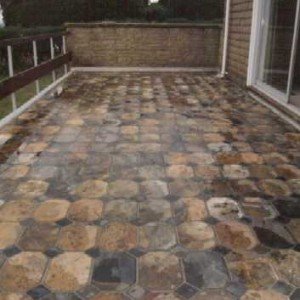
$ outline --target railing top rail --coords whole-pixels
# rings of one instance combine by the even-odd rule
[[[0,82],[0,102],[5,97],[34,81],[65,64],[69,63],[71,60],[71,53],[70,52],[60,55],[55,58],[42,63],[35,67],[33,67],[4,80]]]
[[[52,38],[63,36],[68,34],[67,32],[63,31],[60,32],[52,33],[42,34],[30,36],[22,37],[18,38],[6,39],[0,40],[0,47],[7,46],[11,46],[20,44],[32,41],[43,40],[53,37]]]

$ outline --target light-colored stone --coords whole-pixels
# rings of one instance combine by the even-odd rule
[[[249,177],[249,173],[248,169],[240,165],[225,165],[223,169],[223,172],[224,176],[230,179],[244,179]]]
[[[180,199],[174,203],[174,207],[175,215],[179,220],[188,221],[199,221],[203,220],[208,216],[205,203],[204,201],[198,198],[182,198]]]
[[[173,165],[167,168],[167,175],[172,178],[190,178],[194,176],[193,171],[194,170],[190,167],[185,165]]]
[[[0,209],[0,222],[18,222],[30,217],[32,212],[34,208],[34,204],[32,200],[16,200],[18,201],[14,201],[6,202]]]
[[[77,252],[67,252],[52,259],[52,260],[46,273],[45,280],[45,284],[51,289],[55,291],[62,292],[70,292],[77,291],[89,282],[89,277],[92,264],[92,259],[88,256],[83,253]]]
[[[237,202],[230,198],[222,197],[218,198],[212,198],[208,200],[207,205],[210,215],[220,220],[227,220],[236,219],[242,216],[242,213],[237,203]]]
[[[83,198],[98,198],[106,194],[108,185],[107,182],[100,180],[88,180],[77,186],[74,188],[73,193]]]
[[[59,235],[58,244],[57,242],[58,247],[64,250],[69,251],[84,251],[91,248],[95,245],[96,241],[97,231],[97,226],[86,226],[75,224],[73,224],[62,228]]]
[[[29,167],[22,165],[16,165],[11,167],[4,172],[3,173],[1,176],[2,178],[7,179],[15,180],[24,177],[28,173],[29,169]]]
[[[8,259],[4,265],[1,270],[0,277],[0,288],[10,292],[25,292],[39,285],[46,267],[47,259],[43,254],[36,252],[23,252]]]
[[[47,201],[46,201],[39,206],[35,211],[33,215],[36,220],[42,222],[55,222],[60,220],[67,216],[66,215],[70,205],[70,202],[67,201],[62,199],[52,199]]]
[[[140,227],[139,230],[139,246],[146,249],[157,250],[166,250],[170,248],[176,244],[176,237],[175,232],[173,226],[166,224],[152,224],[154,223]]]
[[[133,181],[125,180],[119,180],[109,183],[108,190],[109,195],[110,195],[117,198],[131,198],[137,195],[139,191],[139,188],[137,183]]]
[[[99,248],[108,251],[125,251],[137,247],[137,227],[129,223],[111,222],[107,226],[99,228],[98,240],[97,244]]]
[[[27,181],[19,184],[19,185],[17,188],[17,193],[22,195],[25,197],[32,198],[42,196],[47,190],[49,185],[47,182],[43,181],[31,180],[32,181]]]
[[[140,268],[140,284],[145,287],[151,289],[158,291],[161,290],[166,290],[175,289],[182,281],[182,277],[179,259],[174,255],[164,252],[150,252],[140,258],[139,266]]]
[[[215,230],[221,245],[229,248],[236,252],[244,251],[252,249],[259,244],[256,237],[248,225],[233,221],[228,221],[226,222],[221,222],[215,225]]]
[[[103,202],[99,200],[83,199],[81,199],[71,204],[70,208],[68,212],[68,217],[72,220],[79,222],[89,222],[97,220],[101,217],[103,209]]]
[[[20,224],[19,223],[7,222],[0,222],[0,249],[4,249],[14,244],[21,233],[22,232],[22,228]]]
[[[177,228],[180,242],[183,246],[187,248],[197,250],[213,248],[216,244],[214,232],[212,228],[207,224],[203,222],[187,222],[182,224]]]
[[[288,297],[271,290],[248,290],[241,298],[241,300],[288,300]]]

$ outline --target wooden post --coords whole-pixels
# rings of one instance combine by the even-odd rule
[[[54,59],[55,58],[55,54],[54,43],[52,36],[50,39],[50,47],[51,55],[51,59]],[[56,81],[56,74],[54,69],[52,72],[52,76],[53,82]]]
[[[8,45],[7,47],[8,57],[8,66],[9,76],[12,77],[14,76],[13,60],[12,51],[12,46]],[[17,104],[16,95],[17,94],[13,93],[11,95],[12,106],[12,110],[15,111],[17,108]]]
[[[62,38],[62,42],[63,54],[66,54],[67,53],[66,44],[66,38],[63,34]],[[66,63],[64,66],[64,71],[66,75],[68,72],[68,66]]]
[[[38,60],[37,45],[36,41],[33,41],[33,54],[34,66],[37,67],[38,65]],[[37,80],[35,81],[36,85],[36,93],[37,95],[40,91],[40,87],[39,80]]]

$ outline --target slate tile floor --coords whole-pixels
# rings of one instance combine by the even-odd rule
[[[69,78],[65,91],[59,99],[43,100],[0,131],[0,250],[0,299],[88,299],[99,300],[136,299],[157,300],[190,299],[293,300],[300,299],[300,168],[300,134],[279,120],[277,116],[248,97],[242,89],[225,80],[218,79],[213,75],[175,73],[144,74],[79,74]]]

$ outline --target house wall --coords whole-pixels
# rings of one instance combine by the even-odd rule
[[[231,7],[229,29],[228,51],[227,62],[227,70],[229,77],[245,85],[247,78],[248,61],[249,55],[250,40],[252,21],[253,0],[231,0]]]
[[[100,23],[96,24],[67,24],[68,37],[67,42],[68,49],[72,51],[73,59],[73,65],[78,66],[107,66],[130,67],[219,67],[220,63],[220,59],[219,55],[221,39],[221,25],[181,24],[128,24],[106,23]]]

